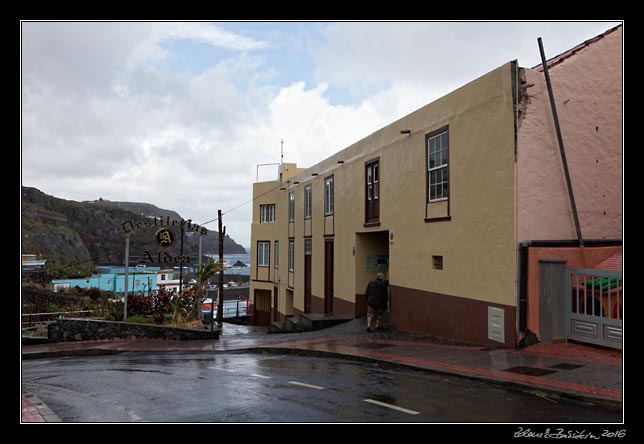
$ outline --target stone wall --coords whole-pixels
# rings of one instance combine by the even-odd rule
[[[49,324],[48,333],[49,342],[59,342],[82,341],[116,339],[154,339],[177,340],[219,339],[219,330],[212,332],[208,329],[203,330],[132,323],[111,321],[80,319],[60,319],[54,324]]]

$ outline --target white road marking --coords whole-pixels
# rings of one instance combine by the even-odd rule
[[[378,401],[370,399],[364,399],[364,401],[384,407],[396,410],[413,415],[420,414],[420,412],[415,411],[407,409],[393,405]]]
[[[131,420],[136,421],[141,421],[142,419],[140,416],[135,413],[131,411],[126,409],[126,413],[127,413]]]
[[[263,375],[257,374],[253,374],[249,375],[257,378],[270,379],[272,379],[270,378],[272,377]]]
[[[212,369],[217,370],[224,371],[232,373],[234,373],[237,371],[220,367],[207,367],[208,369]]]
[[[295,381],[289,381],[290,384],[297,385],[305,387],[319,390],[323,390],[325,389],[324,387],[308,384]]]

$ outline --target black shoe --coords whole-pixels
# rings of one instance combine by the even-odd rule
[[[367,332],[371,333],[372,331],[373,330],[369,327],[366,328]]]

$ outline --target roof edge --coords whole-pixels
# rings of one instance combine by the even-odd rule
[[[621,27],[623,27],[623,24],[620,24],[592,38],[587,40],[580,44],[562,53],[551,58],[546,62],[549,69],[561,63],[565,60],[573,56],[581,50],[602,39],[606,36],[614,32]],[[531,68],[531,69],[539,71],[543,71],[543,65],[541,63]]]

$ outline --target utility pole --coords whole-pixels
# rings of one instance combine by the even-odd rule
[[[129,260],[129,244],[130,238],[129,233],[126,234],[125,251],[125,267],[124,272],[125,270],[124,283],[124,306],[123,321],[127,321],[127,313],[128,291],[128,282]]]
[[[183,246],[184,232],[184,228],[185,227],[181,226],[181,230],[180,249],[180,258],[179,285],[179,298],[183,297],[182,296],[183,272]]]
[[[222,332],[223,320],[224,296],[224,271],[223,267],[224,261],[223,245],[225,232],[225,227],[223,227],[222,216],[222,211],[218,209],[218,228],[219,236],[218,234],[219,243],[218,248],[219,246],[219,261],[221,268],[219,272],[219,283],[218,281],[219,297],[217,319],[219,334]]]

